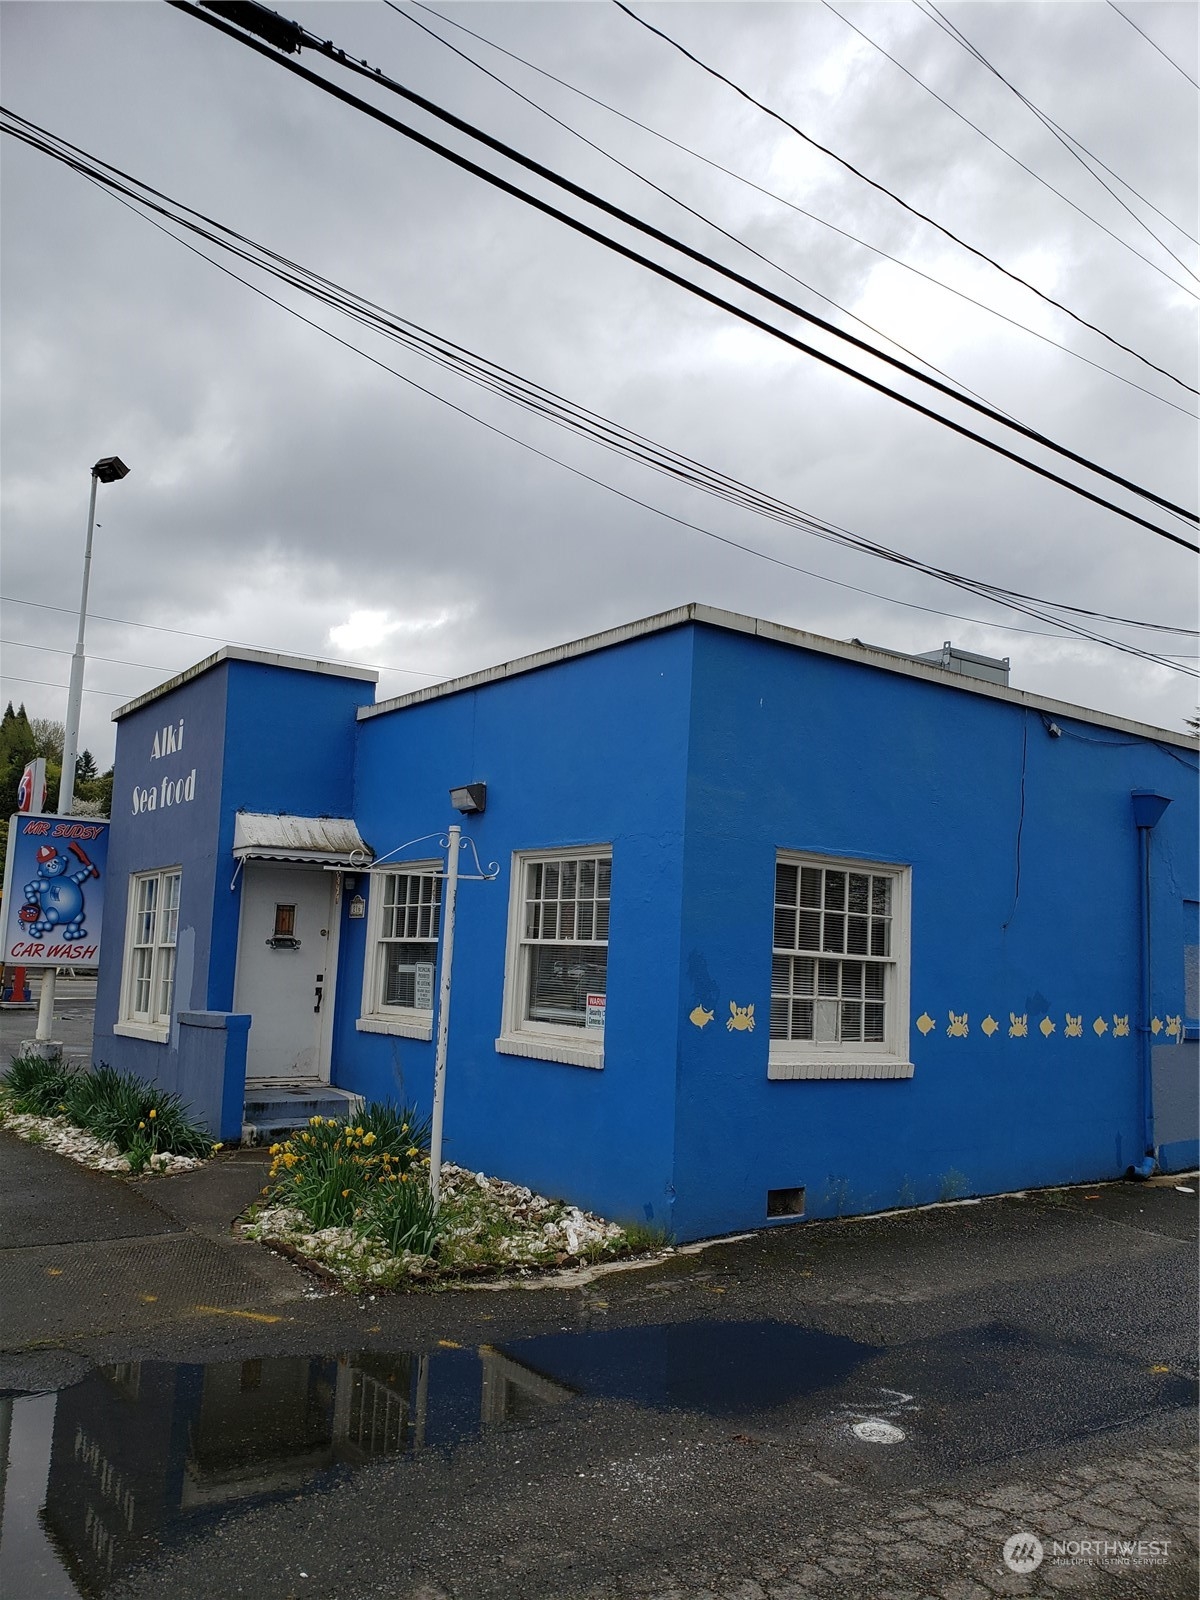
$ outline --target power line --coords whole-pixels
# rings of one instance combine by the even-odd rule
[[[880,43],[833,5],[832,0],[821,0],[822,4],[850,29],[890,61],[910,79],[961,121],[1045,188],[1131,253],[1175,283],[1174,279],[1153,261],[1028,165],[914,73]],[[1189,235],[1185,235],[1194,243],[1200,243]],[[1161,245],[1157,235],[1152,235]]]
[[[1107,0],[1110,7],[1132,27],[1177,71],[1195,87],[1200,89],[1200,84],[1193,78],[1176,62],[1124,11],[1111,0]]]
[[[934,608],[878,594],[800,567],[796,564],[749,546],[679,517],[626,492],[603,480],[581,470],[476,415],[472,412],[401,373],[298,312],[273,296],[258,288],[182,240],[175,240],[217,267],[221,271],[338,343],[360,355],[407,384],[489,430],[518,444],[542,458],[555,464],[625,500],[712,540],[776,565],[842,588],[917,610],[948,616],[984,627],[995,626],[1007,631],[1034,632],[1044,637],[1044,631],[1022,629],[1006,624],[994,624],[960,614],[938,611]],[[1188,669],[1176,666],[1173,659],[1132,646],[1071,622],[1062,616],[1050,615],[1038,608],[1042,603],[992,586],[932,567],[873,543],[851,536],[829,524],[821,524],[799,513],[777,518],[804,528],[820,537],[846,543],[869,554],[873,554],[962,588],[982,599],[1005,605],[1038,620],[1069,629],[1068,636],[1099,644],[1103,644],[1153,663],[1194,676]],[[162,227],[151,218],[144,218],[157,228]],[[1055,607],[1060,610],[1078,610],[1071,607]],[[769,508],[762,514],[773,515]],[[751,509],[761,510],[759,506],[751,505]],[[1118,619],[1125,624],[1132,619]],[[121,204],[130,205],[126,200],[120,200]],[[659,465],[655,470],[667,470]]]
[[[175,667],[102,656],[89,651],[87,655],[87,661],[119,665],[162,673],[169,677],[187,669],[185,667]],[[440,673],[350,661],[333,663],[324,658],[306,655],[305,659],[331,664],[361,667],[370,667],[383,671],[403,673],[425,677],[438,678],[445,675]],[[9,638],[0,638],[0,645],[43,652],[70,656],[72,651]],[[270,650],[268,646],[245,646],[261,650]],[[88,612],[90,618],[98,620],[97,614]],[[126,624],[134,626],[150,626],[143,624]],[[24,604],[34,604],[31,602],[9,602]],[[287,655],[295,652],[274,652]],[[47,609],[62,610],[67,609],[54,607]],[[215,641],[217,636],[208,636]]]
[[[68,685],[58,683],[45,680],[35,680],[15,675],[5,674],[3,681],[29,684],[54,688],[58,690],[67,690]],[[115,698],[127,698],[126,691],[107,691],[93,688],[85,685],[81,692]]]
[[[118,625],[165,633],[220,644],[278,654],[294,654],[294,651],[278,646],[226,639],[219,635],[212,635],[109,616],[89,610],[88,616],[91,621],[104,621]],[[358,667],[425,677],[441,678],[443,673],[426,669],[412,669],[385,664],[343,660],[335,661],[305,653],[304,659],[330,665]],[[0,602],[73,615],[78,613],[68,608],[0,594]],[[119,664],[148,668],[173,674],[181,669],[154,666],[146,663],[115,662]],[[10,640],[4,642],[18,647],[40,649],[47,648]],[[95,656],[89,652],[88,659],[110,661],[114,659]]]
[[[1200,547],[1016,453],[829,355],[522,189],[305,68],[272,52],[267,46],[195,7],[189,0],[168,0],[169,4],[216,29],[447,160],[620,255],[800,351],[952,430],[1185,548],[1200,552]],[[581,198],[802,318],[984,415],[1194,524],[1198,515],[1005,418],[828,323],[584,189],[497,141],[362,63],[354,63],[341,52],[317,40],[317,49],[421,106]]]
[[[1187,631],[1042,599],[937,568],[801,510],[630,429],[390,311],[136,180],[21,118],[24,128],[14,131],[44,153],[60,159],[147,222],[236,281],[394,375],[404,377],[264,291],[189,244],[122,197],[126,195],[238,257],[466,379],[630,459],[755,512],[817,536],[964,587],[988,599],[1024,601],[1095,619],[1164,632]],[[133,184],[162,203],[137,194]]]
[[[1200,393],[1184,381],[1032,284],[921,211],[804,131],[783,115],[761,101],[724,74],[703,61],[675,39],[633,12],[620,0],[611,0],[614,5],[642,27],[659,37],[714,78],[724,83],[740,96],[881,193],[958,245],[1088,329],[1190,392]],[[1195,293],[1171,278],[1176,287],[1189,293]]]
[[[144,204],[286,282],[472,381],[633,460],[762,515],[834,542],[903,566],[1054,625],[1068,628],[1071,636],[1106,644],[1178,670],[1169,659],[1100,635],[1038,607],[1167,632],[1183,631],[1156,624],[1145,624],[1029,596],[938,568],[811,516],[629,430],[407,321],[210,220],[210,227],[230,236],[225,238],[148,200]],[[119,188],[132,195],[133,190],[87,168],[79,152],[73,157],[56,151],[48,134],[39,141],[25,133],[27,141],[65,161],[143,219],[244,286],[423,393],[494,432],[626,500],[711,539],[786,568],[878,599],[893,599],[818,574],[674,516],[558,459],[416,382],[308,318],[175,235],[114,191]],[[939,613],[982,626],[1010,627],[952,613]],[[911,602],[895,601],[913,609],[934,611]],[[247,245],[268,259],[259,261]]]
[[[1084,159],[1084,154],[1101,166],[1144,204],[1150,204],[1134,187],[1104,164],[1080,141],[1070,134],[1033,102],[996,68],[950,19],[945,16],[931,0],[912,0],[920,12],[933,21],[1011,92],[1037,119],[1089,174],[1194,280],[1198,274],[1183,262],[1108,183]],[[1172,279],[1178,288],[1194,295],[1194,291]]]
[[[417,28],[574,137],[661,196],[761,261],[799,285],[954,385],[982,400],[982,395],[846,307],[785,267],[648,177],[560,118],[421,21],[408,13],[394,0],[384,0],[385,5],[408,24]]]
[[[1195,420],[1193,412],[1068,345],[1028,325],[918,267],[865,240],[842,227],[715,160],[603,100],[419,0],[409,0],[417,8],[474,39],[634,127],[830,231],[1032,337]]]

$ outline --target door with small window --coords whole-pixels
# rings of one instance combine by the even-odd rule
[[[234,1009],[250,1015],[246,1079],[297,1082],[328,1081],[333,997],[338,874],[318,868],[249,861],[245,868]]]

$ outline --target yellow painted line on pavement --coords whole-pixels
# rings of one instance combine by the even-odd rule
[[[207,1305],[197,1305],[194,1309],[198,1312],[207,1314],[222,1315],[239,1318],[265,1324],[273,1324],[284,1320],[281,1316]]]

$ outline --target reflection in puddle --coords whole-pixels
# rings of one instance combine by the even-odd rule
[[[750,1414],[845,1381],[875,1348],[778,1322],[696,1323],[566,1333],[429,1355],[366,1352],[352,1356],[280,1357],[189,1366],[147,1362],[105,1366],[60,1394],[12,1401],[15,1469],[16,1442],[50,1457],[43,1508],[10,1493],[0,1533],[0,1587],[27,1600],[70,1592],[97,1597],[135,1562],[183,1540],[215,1521],[232,1506],[306,1492],[375,1457],[451,1448],[491,1425],[534,1423],[580,1394],[658,1408],[683,1408],[722,1417]]]

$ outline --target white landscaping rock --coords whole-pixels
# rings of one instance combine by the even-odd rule
[[[47,1118],[25,1114],[11,1113],[4,1116],[3,1125],[23,1138],[93,1169],[129,1175],[131,1170],[128,1157],[119,1152],[114,1143],[101,1140],[62,1117]],[[171,1173],[191,1170],[204,1164],[200,1159],[175,1155],[164,1152],[151,1157],[143,1174]]]

